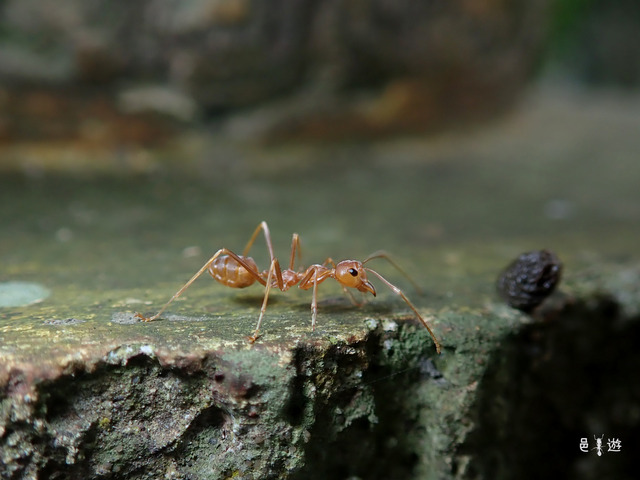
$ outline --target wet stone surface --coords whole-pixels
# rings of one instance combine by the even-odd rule
[[[50,295],[50,290],[39,284],[28,282],[10,281],[0,283],[0,307],[15,307],[24,306],[43,301]]]

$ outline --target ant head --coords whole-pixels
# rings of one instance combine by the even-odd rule
[[[361,262],[353,260],[343,260],[336,265],[335,272],[335,278],[340,284],[346,287],[355,288],[364,293],[369,292],[375,296],[376,296],[376,291],[373,285],[369,282],[363,265]]]

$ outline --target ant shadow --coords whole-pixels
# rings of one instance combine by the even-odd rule
[[[394,311],[393,302],[389,301],[365,298],[360,298],[356,300],[361,303],[355,304],[345,295],[330,295],[318,300],[318,313],[333,313],[337,314],[354,311],[354,310],[372,314],[376,313],[389,314]],[[290,309],[295,311],[306,312],[310,311],[311,299],[292,298],[279,295],[270,295],[268,302],[267,312],[269,312],[269,307],[279,305],[285,305]],[[264,298],[261,294],[248,294],[235,295],[234,303],[247,307],[256,307],[259,311]]]
[[[251,308],[255,307],[259,310],[261,307],[264,297],[264,296],[260,294],[242,293],[244,294],[235,295],[232,301],[236,304]],[[275,295],[269,295],[268,306],[272,306],[281,303],[285,299]]]

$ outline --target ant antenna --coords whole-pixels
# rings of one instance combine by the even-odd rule
[[[433,340],[438,354],[442,353],[441,352],[441,346],[430,326],[427,322],[418,311],[416,307],[413,304],[400,289],[387,280],[380,274],[376,271],[369,268],[365,268],[366,271],[372,273],[382,281],[389,288],[396,294],[400,296],[413,311],[424,326],[427,329]]]
[[[403,275],[412,285],[416,291],[420,294],[424,293],[423,292],[422,288],[390,257],[390,255],[386,251],[382,250],[378,250],[367,257],[362,263],[363,265],[370,261],[374,259],[381,258],[385,259]]]

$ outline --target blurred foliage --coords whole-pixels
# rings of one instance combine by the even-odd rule
[[[640,85],[640,3],[636,0],[554,0],[552,7],[553,19],[550,32],[549,59],[555,66],[559,66],[575,80],[594,85],[611,85],[636,88]]]
[[[552,50],[556,51],[564,49],[575,37],[575,32],[588,16],[589,11],[597,0],[554,0],[552,4],[552,20],[550,30],[550,43]]]

